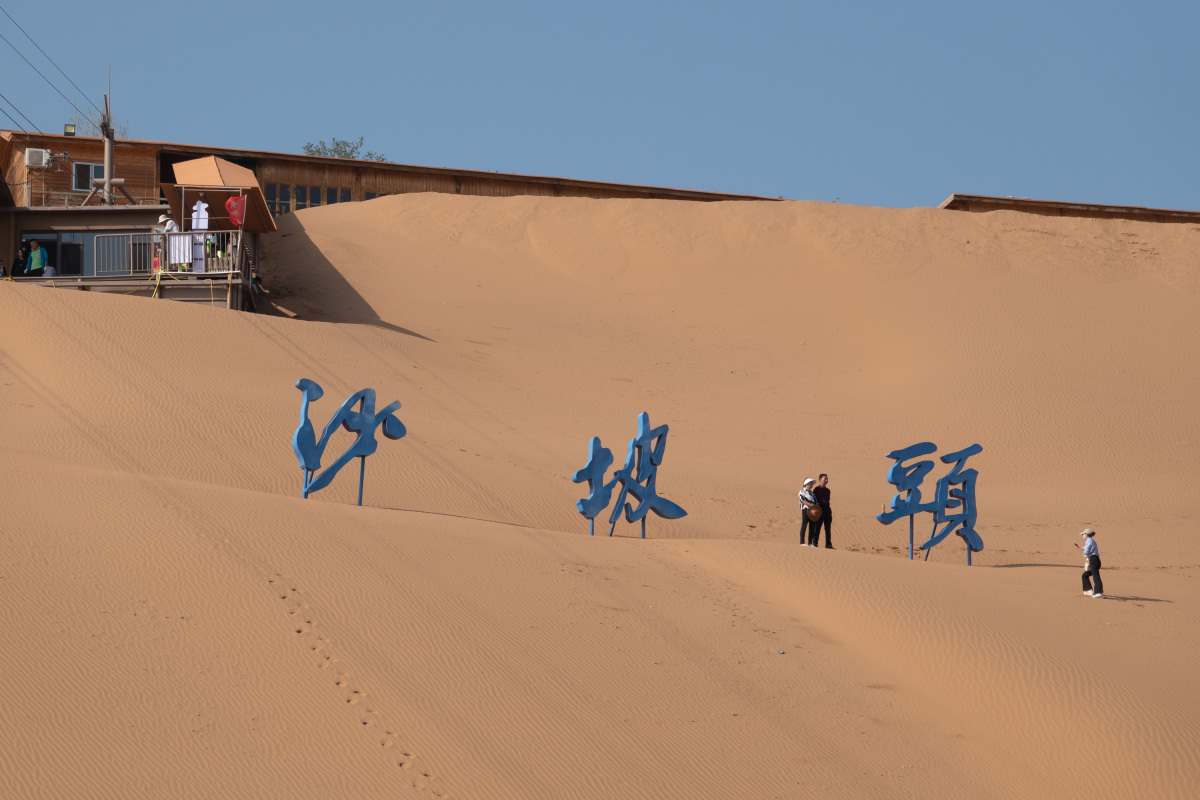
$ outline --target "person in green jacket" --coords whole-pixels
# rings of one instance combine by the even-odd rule
[[[43,276],[45,269],[48,265],[48,254],[46,250],[42,248],[37,240],[30,240],[29,246],[30,250],[24,266],[24,275],[32,277],[39,277]]]

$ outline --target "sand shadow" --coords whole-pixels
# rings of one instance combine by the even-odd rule
[[[1015,563],[1009,564],[988,565],[988,568],[1058,568],[1071,569],[1078,568],[1079,565],[1049,564],[1042,563]]]
[[[1172,604],[1175,602],[1166,599],[1141,597],[1137,596],[1118,596],[1105,593],[1103,599],[1142,603],[1143,602],[1166,603]]]
[[[367,325],[392,331],[430,342],[437,341],[421,333],[382,319],[372,306],[346,279],[313,242],[300,221],[291,213],[277,219],[278,231],[260,236],[257,269],[267,294],[261,296],[260,310],[268,314],[303,320]]]

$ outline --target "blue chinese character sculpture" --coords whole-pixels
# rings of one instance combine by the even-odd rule
[[[887,473],[887,481],[906,494],[902,498],[899,493],[892,498],[889,510],[877,515],[877,520],[886,525],[902,517],[909,517],[909,557],[913,559],[913,516],[926,511],[934,513],[933,529],[929,540],[920,546],[928,560],[929,551],[953,532],[962,538],[967,545],[967,563],[971,566],[971,553],[983,550],[983,542],[974,527],[977,519],[975,488],[978,472],[974,469],[962,469],[968,457],[982,452],[982,447],[977,444],[941,457],[943,463],[954,465],[949,473],[937,482],[934,501],[922,504],[919,486],[924,478],[934,468],[934,462],[927,460],[907,465],[905,461],[934,453],[937,448],[933,443],[925,442],[889,452],[886,457],[896,461]],[[945,526],[938,532],[938,524]],[[949,513],[955,509],[961,509],[956,513]]]
[[[652,511],[661,518],[676,519],[686,516],[687,512],[676,504],[657,494],[657,470],[663,460],[668,429],[667,424],[651,429],[647,412],[639,415],[637,435],[629,441],[626,461],[623,467],[615,472],[611,481],[605,483],[604,474],[614,461],[611,451],[603,447],[598,437],[593,437],[590,444],[588,463],[571,477],[574,483],[588,482],[589,496],[576,502],[578,512],[589,520],[590,535],[594,535],[594,520],[608,505],[614,488],[620,482],[621,488],[609,519],[611,537],[623,509],[627,522],[641,521],[641,538],[645,538],[645,517]],[[638,501],[636,508],[626,501],[630,495]]]
[[[395,400],[379,412],[375,412],[376,392],[372,389],[364,389],[352,395],[343,403],[323,430],[320,440],[316,440],[313,426],[308,416],[309,404],[323,397],[323,390],[316,382],[308,379],[301,379],[295,385],[302,393],[300,424],[292,437],[293,449],[304,472],[303,498],[327,486],[341,469],[355,457],[360,458],[360,475],[358,505],[362,505],[366,457],[375,453],[379,446],[374,433],[382,425],[384,436],[394,440],[406,435],[406,428],[394,414],[402,405]],[[339,425],[358,436],[351,446],[324,471],[317,475],[326,446]]]

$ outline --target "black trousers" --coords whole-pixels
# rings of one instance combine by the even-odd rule
[[[1096,594],[1103,594],[1103,585],[1100,575],[1101,561],[1099,556],[1089,556],[1086,570],[1082,574],[1082,583],[1084,591],[1092,591]]]
[[[800,542],[802,545],[807,543],[809,538],[815,538],[815,524],[808,517],[807,512],[802,508],[801,512],[802,516],[802,522],[800,530]]]
[[[822,526],[825,532],[825,547],[832,548],[831,541],[831,521],[832,517],[830,505],[820,505],[822,512],[821,517],[810,530],[810,542],[813,546],[817,546],[819,539]]]

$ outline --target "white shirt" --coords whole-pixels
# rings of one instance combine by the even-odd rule
[[[818,505],[815,497],[811,492],[806,489],[802,489],[798,494],[799,501],[803,508]]]

